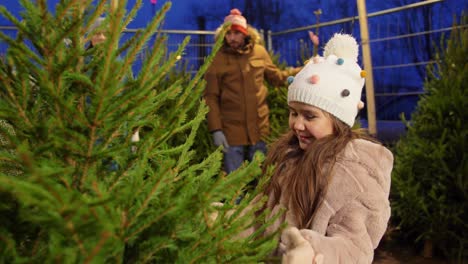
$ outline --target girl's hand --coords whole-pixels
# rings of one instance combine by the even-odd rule
[[[295,227],[290,227],[284,230],[281,237],[280,247],[280,251],[284,252],[282,258],[282,264],[309,264],[311,263],[316,264],[323,264],[323,254],[316,254],[309,242],[300,234],[299,230]]]

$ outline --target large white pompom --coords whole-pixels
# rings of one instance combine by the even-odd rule
[[[358,45],[354,37],[350,36],[352,35],[336,33],[327,43],[324,49],[324,57],[331,55],[335,55],[339,58],[344,58],[351,59],[355,62],[357,62],[358,54]]]

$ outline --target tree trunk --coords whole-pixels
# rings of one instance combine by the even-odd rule
[[[432,258],[433,254],[433,244],[432,240],[425,240],[423,251],[422,255],[423,255],[424,258]]]

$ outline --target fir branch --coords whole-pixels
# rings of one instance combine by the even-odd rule
[[[107,231],[106,231],[101,234],[100,239],[96,245],[93,249],[90,255],[88,255],[84,261],[84,263],[91,263],[93,262],[93,258],[99,253],[102,248],[102,247],[111,236],[111,233]]]
[[[118,185],[122,183],[125,178],[130,176],[129,170],[131,169],[136,161],[137,160],[131,160],[128,164],[127,168],[113,181],[109,187],[109,191],[112,192]]]
[[[11,251],[14,256],[17,256],[17,252],[16,252],[14,239],[12,238],[12,234],[6,233],[4,233],[4,231],[0,229],[0,241],[3,241],[2,245],[6,245],[6,247],[1,251]],[[0,259],[1,261],[1,257]]]
[[[82,13],[81,9],[85,6],[89,6],[92,2],[92,0],[69,0],[71,1],[62,2],[56,6],[56,14],[55,19],[58,23],[62,21],[67,20],[67,17],[74,13]],[[104,1],[101,1],[100,5],[102,5]]]
[[[88,23],[84,26],[81,32],[80,32],[82,37],[83,36],[87,35],[86,39],[85,37],[85,42],[88,42],[92,36],[95,32],[94,31],[90,32],[90,29],[92,26],[97,20],[99,18],[105,13],[105,10],[107,6],[107,1],[99,0],[97,5],[95,6],[90,5],[88,1],[87,3],[81,5],[80,8],[86,8],[85,13],[89,13],[88,19]],[[89,12],[89,10],[91,7],[93,11]],[[99,29],[95,29],[93,30],[97,30]]]
[[[177,63],[177,58],[186,48],[188,38],[165,61],[167,37],[159,34],[136,79],[126,73],[156,30],[167,9],[163,9],[154,22],[154,27],[136,35],[119,48],[122,30],[134,16],[142,0],[125,16],[126,1],[121,1],[116,9],[108,8],[107,1],[75,0],[60,1],[55,12],[47,13],[46,0],[41,0],[39,8],[29,0],[22,0],[26,6],[16,41],[11,38],[6,63],[0,66],[0,84],[6,86],[4,99],[0,101],[0,116],[12,124],[16,132],[6,150],[0,152],[0,160],[24,166],[24,170],[19,178],[0,172],[0,189],[11,188],[10,192],[18,202],[21,222],[28,228],[41,231],[28,234],[27,251],[34,247],[33,255],[25,255],[23,245],[12,245],[5,258],[35,259],[39,261],[58,261],[65,260],[87,262],[117,260],[121,262],[166,260],[170,258],[177,262],[189,262],[195,259],[210,261],[254,261],[268,249],[261,243],[252,243],[249,249],[239,249],[248,242],[233,239],[241,229],[251,223],[253,217],[225,219],[229,225],[226,233],[220,225],[198,240],[197,232],[206,228],[203,213],[209,201],[237,194],[244,183],[254,176],[255,167],[232,178],[219,176],[222,156],[219,149],[199,163],[194,163],[196,134],[202,123],[208,107],[198,98],[204,88],[203,73],[208,66],[204,66],[194,79],[180,78],[174,82],[168,74]],[[107,15],[104,24],[110,30],[107,41],[86,52],[81,41],[91,39],[90,27],[101,14]],[[131,142],[131,133],[135,127],[143,127],[141,141]],[[108,159],[120,165],[116,171],[109,171],[106,165]],[[28,126],[13,100],[23,109],[25,117],[31,119]],[[64,45],[63,38],[72,38],[72,43]],[[32,49],[25,45],[31,41],[35,43]],[[17,236],[18,230],[5,230]],[[83,58],[88,56],[93,56],[90,63]],[[126,53],[124,60],[119,60],[119,55]],[[137,151],[131,151],[129,146],[137,146]],[[90,6],[95,1],[98,7]]]
[[[156,69],[152,68],[148,68],[153,72],[154,72],[154,77],[150,79],[149,80],[149,84],[146,85],[150,85],[154,87],[154,84],[160,82],[163,77],[165,77],[169,70],[171,68],[175,65],[178,60],[178,56],[180,56],[183,52],[188,43],[189,43],[190,37],[185,37],[183,41],[178,47],[178,48],[175,52],[171,53],[169,57],[163,65],[153,65],[153,67],[157,67]]]
[[[71,236],[78,246],[82,254],[85,254],[86,252],[85,248],[84,247],[83,240],[82,242],[79,238],[79,234],[76,230],[72,221],[67,221],[65,226],[71,234]]]
[[[158,214],[159,215],[147,223],[140,227],[132,233],[126,236],[124,240],[126,242],[132,238],[137,236],[139,234],[159,221],[168,214],[174,211],[177,208],[174,206],[170,206]]]
[[[212,53],[206,58],[205,62],[200,68],[197,72],[193,79],[189,82],[188,87],[185,91],[179,98],[177,105],[180,106],[185,102],[186,98],[193,94],[192,90],[194,86],[198,84],[198,83],[203,77],[206,71],[212,62],[216,54],[223,45],[223,37],[219,37],[216,42],[212,49]],[[225,25],[222,29],[221,34],[225,33],[228,27]]]
[[[137,14],[137,12],[142,6],[142,0],[136,0],[133,4],[133,5],[131,9],[128,13],[123,23],[124,28],[127,27],[127,26]],[[125,9],[125,5],[123,2],[122,4],[124,7]]]
[[[220,162],[222,158],[222,153],[218,150],[212,153],[201,161],[199,163],[191,165],[190,168],[191,171],[200,171],[204,170],[208,168],[210,170],[206,171],[203,171],[203,174],[205,174],[210,178],[214,175],[218,173],[221,166]],[[210,200],[208,195],[207,197],[206,195],[206,200]],[[222,180],[220,179],[218,178],[218,180]]]
[[[150,202],[154,197],[158,190],[162,181],[169,177],[167,176],[161,176],[152,187],[150,191],[146,196],[143,202],[143,203],[137,210],[134,214],[132,218],[128,221],[128,227],[135,225],[135,221],[147,208]],[[143,230],[149,226],[151,225],[149,224],[148,224],[136,231],[125,239],[127,241],[129,237],[132,237]],[[161,218],[167,213],[170,211],[166,210],[166,212],[160,215],[154,222],[157,222]],[[168,168],[164,173],[163,171],[163,175],[169,175],[172,170]]]
[[[179,128],[190,127],[191,129],[190,133],[184,144],[182,145],[183,147],[181,154],[179,157],[179,160],[177,164],[177,168],[181,169],[182,168],[187,164],[189,160],[188,155],[190,148],[193,144],[195,138],[197,134],[197,131],[200,125],[208,111],[207,107],[205,107],[201,105],[194,119],[186,124],[186,126],[182,126]]]
[[[5,88],[10,99],[14,105],[13,105],[16,109],[17,110],[19,115],[25,122],[28,127],[32,127],[33,126],[31,120],[29,119],[25,109],[23,107],[17,99],[13,91],[9,85],[5,85],[4,88]]]
[[[108,25],[110,33],[108,35],[108,39],[104,43],[100,44],[103,45],[103,50],[102,65],[100,65],[97,77],[96,78],[96,89],[99,93],[99,100],[96,111],[95,118],[93,122],[97,123],[96,117],[98,117],[100,112],[103,107],[103,101],[108,95],[109,87],[115,87],[115,84],[122,75],[121,74],[117,75],[119,77],[115,79],[115,75],[111,71],[115,69],[113,67],[117,57],[117,51],[116,47],[118,46],[119,36],[121,29],[119,28],[120,24],[116,19],[122,18],[117,16],[112,18],[110,25]],[[121,67],[119,64],[117,68]]]
[[[108,216],[110,216],[112,215],[112,211],[106,203],[111,199],[109,198],[105,198],[101,192],[98,187],[98,183],[95,179],[92,183],[92,188],[93,190],[97,195],[99,199],[99,201],[97,202],[89,203],[89,206],[93,207],[99,204],[103,204],[103,207]],[[98,217],[96,216],[96,218],[100,218]]]
[[[156,29],[164,18],[167,11],[171,7],[171,2],[166,2],[158,13],[153,19],[148,26],[144,29],[139,37],[139,40],[135,43],[133,47],[131,47],[126,56],[124,60],[124,66],[119,73],[119,75],[123,74],[134,61],[136,56],[141,50],[147,42],[151,36],[156,30]]]
[[[153,249],[153,250],[147,253],[146,256],[143,257],[142,263],[146,263],[150,262],[156,253],[165,248],[168,248],[169,246],[168,244],[164,243],[161,244]]]
[[[28,48],[23,42],[21,42],[14,40],[2,32],[0,30],[0,39],[6,42],[10,47],[8,51],[9,52],[15,52],[19,54],[22,54],[23,57],[28,57],[33,61],[28,61],[23,59],[21,62],[29,66],[33,69],[34,67],[34,63],[36,63],[40,65],[43,64],[43,60],[35,53]],[[18,61],[21,57],[12,56],[14,60]],[[21,28],[17,30],[21,33],[22,33]],[[0,6],[0,12],[2,7],[3,6]],[[16,49],[17,51],[14,50]]]
[[[145,57],[145,62],[139,72],[138,77],[136,80],[137,83],[144,87],[144,86],[148,86],[153,87],[153,83],[156,81],[152,81],[148,80],[149,75],[150,76],[154,76],[154,73],[151,71],[154,69],[154,65],[158,65],[160,61],[164,54],[164,50],[162,48],[162,44],[167,42],[168,37],[164,35],[160,38],[158,38],[151,51],[149,55]]]
[[[45,182],[44,179],[46,175],[36,175],[30,176],[37,182],[31,182],[27,181],[17,178],[4,175],[0,175],[0,182],[2,186],[9,190],[13,193],[21,194],[22,200],[30,204],[33,204],[39,206],[43,209],[51,209],[56,208],[59,204],[63,202],[59,193],[51,188],[50,185]],[[58,174],[61,172],[55,172]]]
[[[18,32],[26,36],[27,39],[31,40],[31,43],[36,50],[42,57],[46,54],[42,53],[47,49],[47,41],[50,36],[47,33],[47,27],[43,26],[49,21],[50,17],[48,14],[47,9],[43,6],[46,4],[40,4],[38,9],[31,1],[25,0],[20,0],[21,4],[26,10],[23,14],[23,17],[27,15],[28,19],[23,20],[27,27],[19,28]]]

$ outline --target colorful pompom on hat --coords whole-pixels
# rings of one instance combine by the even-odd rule
[[[246,17],[243,17],[241,12],[236,8],[233,9],[232,8],[229,15],[225,17],[224,22],[225,23],[231,23],[231,30],[236,30],[243,33],[244,35],[248,35],[247,26],[247,22],[245,18]]]
[[[288,89],[288,102],[300,102],[317,107],[333,115],[351,127],[353,126],[358,110],[362,91],[365,81],[365,73],[357,63],[358,53],[359,48],[355,39],[350,35],[336,33],[328,42],[325,47],[323,57],[318,56],[310,59],[300,72],[295,76]]]

